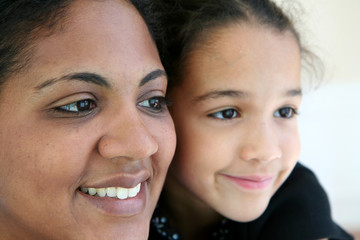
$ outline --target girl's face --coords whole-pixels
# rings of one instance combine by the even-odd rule
[[[222,215],[237,221],[250,221],[261,215],[267,206],[270,199],[276,191],[289,175],[296,163],[300,150],[300,146],[296,114],[301,102],[300,61],[300,51],[296,40],[290,32],[281,33],[251,25],[233,25],[217,30],[210,36],[210,40],[191,53],[186,63],[186,67],[181,84],[170,91],[170,99],[172,103],[171,111],[175,123],[178,139],[178,145],[172,167],[171,172],[191,193]]]
[[[31,63],[25,70],[10,78],[3,87],[0,99],[0,231],[5,239],[120,239],[147,239],[149,222],[162,187],[168,166],[172,158],[175,146],[175,135],[172,121],[163,100],[167,85],[167,81],[155,46],[141,17],[132,6],[124,1],[85,1],[79,0],[71,6],[68,19],[57,32],[38,41],[33,51]]]

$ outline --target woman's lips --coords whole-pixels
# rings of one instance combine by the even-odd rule
[[[267,188],[271,183],[273,179],[273,176],[236,176],[224,175],[225,177],[234,183],[244,188],[249,189],[259,190]]]
[[[99,178],[95,181],[88,181],[88,184],[84,184],[80,187],[87,188],[106,188],[113,187],[132,188],[136,187],[138,184],[147,181],[150,177],[151,176],[150,171],[144,168],[140,169],[136,169],[138,170],[134,172],[120,172],[112,174],[107,174],[103,179]]]
[[[146,207],[148,199],[148,192],[149,184],[151,184],[150,172],[145,168],[136,168],[137,171],[119,172],[114,175],[110,176],[110,174],[107,176],[87,183],[80,186],[76,192],[79,196],[101,212],[108,215],[125,216],[132,216],[141,213]]]
[[[143,182],[132,188],[115,187],[101,188],[82,188],[77,191],[81,197],[83,197],[90,204],[97,209],[109,215],[126,216],[131,216],[139,214],[145,209],[147,200],[147,182]]]

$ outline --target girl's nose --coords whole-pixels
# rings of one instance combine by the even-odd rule
[[[247,161],[256,160],[262,162],[267,162],[282,158],[282,150],[280,146],[280,137],[278,133],[270,123],[261,122],[261,123],[254,125],[250,128],[248,128],[246,136],[239,136],[242,138],[240,150],[240,158]]]

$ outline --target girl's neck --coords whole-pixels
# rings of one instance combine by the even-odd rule
[[[221,220],[221,216],[209,206],[195,196],[182,185],[170,171],[167,177],[164,188],[165,206],[165,210],[169,216],[172,225],[179,230],[186,240],[200,240],[206,238],[209,228]]]

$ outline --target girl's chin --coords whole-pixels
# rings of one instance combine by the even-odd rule
[[[268,202],[263,202],[254,207],[254,203],[246,205],[238,204],[244,206],[238,211],[228,211],[228,213],[221,213],[220,211],[220,214],[225,216],[225,217],[238,222],[248,222],[253,221],[260,217],[265,211],[268,205]]]

